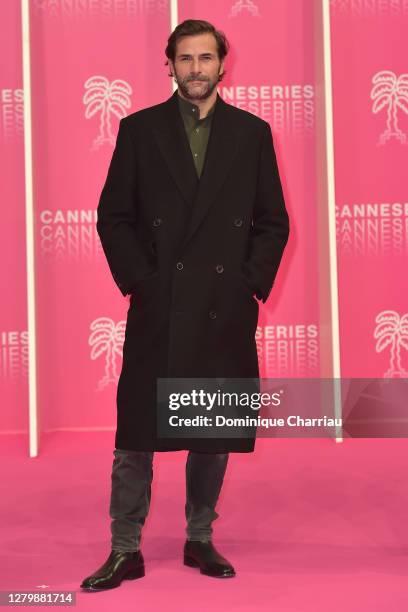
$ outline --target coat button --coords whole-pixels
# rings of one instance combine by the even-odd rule
[[[178,270],[182,270],[183,268],[184,267],[182,262],[177,262],[176,266]]]
[[[156,227],[160,226],[162,222],[162,219],[157,217],[153,221],[153,226]]]
[[[223,265],[220,264],[215,267],[217,268],[215,268],[218,273],[222,273],[224,270],[224,269]]]
[[[215,319],[217,315],[216,311],[212,310],[210,311],[209,312],[209,316],[211,319]]]
[[[241,227],[243,223],[243,219],[241,218],[236,218],[234,221],[234,225],[237,227]]]

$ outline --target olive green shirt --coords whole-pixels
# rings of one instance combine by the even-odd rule
[[[199,117],[200,110],[198,106],[184,99],[178,94],[179,109],[182,117],[197,173],[200,178],[204,163],[206,151],[212,123],[212,117],[215,109],[216,101],[205,116],[202,120]]]

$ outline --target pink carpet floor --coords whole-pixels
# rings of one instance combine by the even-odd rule
[[[258,440],[254,454],[231,454],[225,482],[217,509],[220,516],[214,523],[214,544],[235,565],[237,577],[224,580],[207,577],[181,563],[185,533],[184,513],[185,491],[184,471],[186,452],[155,453],[151,510],[143,531],[142,548],[146,564],[146,577],[124,582],[119,588],[101,592],[83,592],[78,584],[105,561],[110,551],[110,528],[108,512],[114,433],[71,433],[55,432],[42,435],[40,456],[29,459],[26,436],[1,436],[1,535],[0,590],[76,591],[76,609],[102,611],[197,611],[262,610],[312,612],[354,612],[377,611],[406,612],[408,606],[408,440],[347,440],[341,444],[328,440]]]

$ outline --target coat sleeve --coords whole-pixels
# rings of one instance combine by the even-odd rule
[[[256,297],[265,303],[268,298],[274,282],[289,235],[289,218],[286,210],[273,142],[270,124],[265,121],[265,125],[259,161],[256,198],[254,207],[250,249],[249,256],[244,265],[244,269],[252,283]]]
[[[97,222],[96,226],[107,261],[114,280],[124,296],[131,292],[132,286],[140,279],[154,272],[154,262],[149,261],[138,240],[136,232],[136,222],[135,167],[136,163],[133,146],[128,133],[128,128],[124,119],[121,118],[115,147],[105,183],[101,193],[97,210]]]

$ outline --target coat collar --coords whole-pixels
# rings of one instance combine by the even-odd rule
[[[217,94],[210,135],[207,147],[205,163],[199,180],[197,175],[189,144],[178,105],[178,89],[161,107],[162,110],[159,114],[158,120],[153,128],[158,145],[174,180],[185,201],[187,207],[191,210],[191,214],[181,247],[182,249],[192,237],[205,217],[214,201],[215,197],[222,186],[237,154],[240,137],[239,126],[234,119],[235,115],[230,106]]]
[[[191,116],[194,120],[198,120],[200,111],[198,106],[181,97],[180,94],[176,96],[178,102],[180,111],[182,115],[187,115]],[[200,120],[205,123],[210,116],[214,113],[215,107],[217,103],[217,98],[214,103],[210,109],[209,109],[205,118]]]

